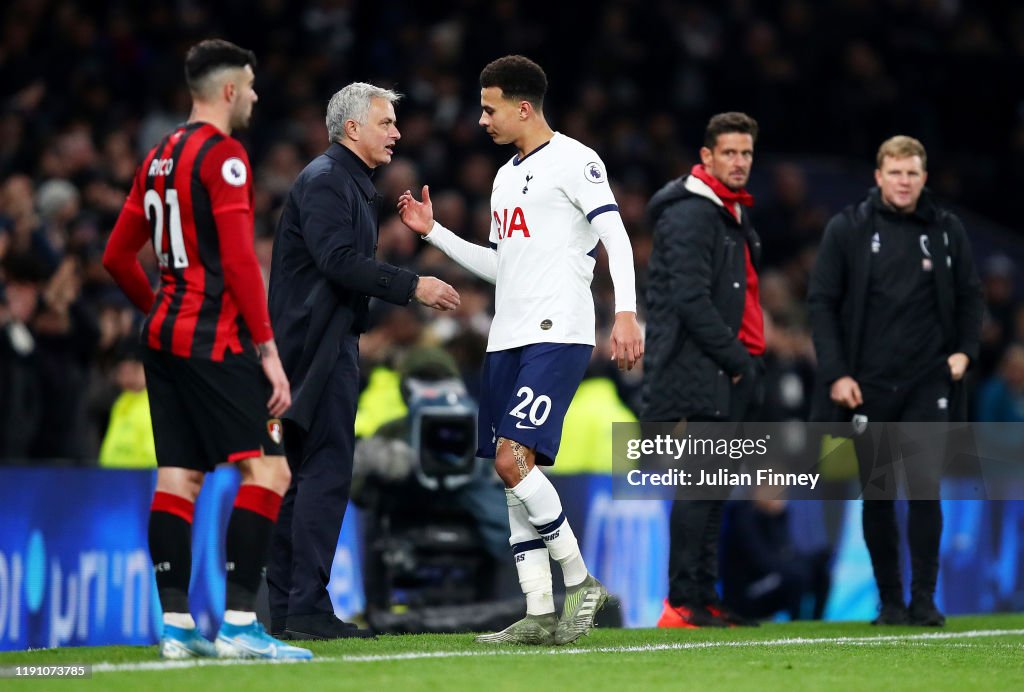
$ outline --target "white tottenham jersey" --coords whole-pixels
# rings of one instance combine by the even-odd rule
[[[571,343],[595,345],[595,309],[590,287],[599,237],[589,221],[604,212],[618,210],[602,161],[593,150],[571,138],[556,132],[551,140],[520,160],[517,154],[496,173],[491,196],[491,243],[497,246],[496,307],[486,350],[496,351],[537,343]]]

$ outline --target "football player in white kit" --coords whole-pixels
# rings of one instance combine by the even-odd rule
[[[403,222],[469,271],[496,285],[496,310],[489,336],[481,386],[478,456],[495,459],[495,469],[505,483],[513,553],[527,604],[527,616],[500,632],[478,636],[479,643],[566,644],[589,632],[609,593],[586,569],[575,535],[564,515],[556,489],[537,467],[555,463],[565,413],[583,377],[595,343],[595,316],[591,285],[598,241],[605,245],[615,292],[616,312],[610,348],[621,369],[631,369],[643,354],[643,333],[637,321],[632,248],[599,155],[581,143],[551,129],[541,109],[548,82],[540,65],[514,54],[491,62],[481,71],[481,125],[497,144],[513,144],[518,152],[496,173],[491,196],[492,221],[489,248],[468,242],[435,221],[427,185],[419,202],[406,190],[397,204]],[[561,617],[555,615],[549,556],[561,565],[567,594]]]

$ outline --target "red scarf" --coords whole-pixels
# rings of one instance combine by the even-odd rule
[[[759,356],[765,352],[766,348],[764,330],[763,315],[759,299],[759,279],[751,260],[749,246],[745,244],[745,263],[746,285],[744,310],[738,337],[752,355]],[[697,164],[692,168],[691,174],[709,186],[714,193],[724,204],[725,208],[739,224],[739,218],[736,208],[736,204],[748,207],[752,207],[755,199],[744,189],[735,192],[705,170],[702,164]]]
[[[714,193],[724,204],[727,211],[739,222],[738,214],[735,207],[737,203],[746,207],[752,207],[755,199],[744,189],[737,191],[732,190],[706,170],[702,164],[695,164],[691,171],[692,175],[709,186]]]

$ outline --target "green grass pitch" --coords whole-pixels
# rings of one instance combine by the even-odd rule
[[[160,661],[155,647],[94,647],[0,653],[0,666],[88,663],[95,667],[91,679],[68,681],[27,679],[0,681],[0,688],[46,690],[68,688],[188,692],[277,690],[284,691],[344,689],[372,692],[379,690],[571,690],[628,692],[635,690],[786,690],[869,690],[876,692],[899,690],[1024,690],[1024,615],[952,617],[946,628],[875,627],[862,623],[801,623],[767,624],[755,629],[704,630],[598,629],[574,646],[557,648],[474,645],[471,635],[382,636],[375,641],[351,640],[311,643],[316,660],[302,663],[240,662],[211,659],[195,663]]]

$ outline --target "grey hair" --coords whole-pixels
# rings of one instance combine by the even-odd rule
[[[44,219],[51,220],[60,214],[63,209],[70,203],[79,201],[80,195],[77,187],[67,180],[59,179],[49,179],[40,185],[36,193],[36,202],[39,212]]]
[[[372,99],[377,98],[385,99],[392,104],[401,99],[402,95],[394,91],[382,88],[368,83],[356,82],[346,86],[334,94],[329,101],[325,120],[329,136],[329,141],[334,142],[340,141],[344,136],[344,123],[350,119],[364,125],[370,108]]]

